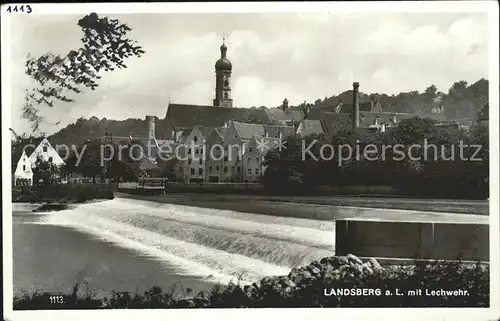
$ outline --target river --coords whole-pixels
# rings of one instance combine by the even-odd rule
[[[64,211],[45,213],[31,213],[35,205],[23,204],[14,204],[13,231],[14,295],[35,290],[54,293],[70,291],[76,282],[81,282],[84,291],[90,290],[97,295],[106,295],[113,291],[142,292],[156,284],[167,290],[175,286],[178,294],[187,294],[190,288],[193,292],[210,289],[216,282],[226,284],[231,281],[249,283],[266,276],[287,274],[291,268],[334,254],[334,222],[253,214],[222,210],[206,209],[131,199],[117,198],[112,200],[77,205],[73,208]]]

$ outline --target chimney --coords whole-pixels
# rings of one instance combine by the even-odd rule
[[[373,113],[375,104],[375,99],[373,95],[371,98],[370,104],[371,106],[371,110]]]
[[[380,118],[381,117],[377,116],[374,121],[375,123],[374,124],[378,126],[380,125]]]
[[[380,128],[381,133],[382,132],[385,132],[385,128],[386,130],[385,125],[386,124],[382,124]]]
[[[155,138],[155,116],[151,116],[149,115],[145,117],[148,123],[148,138]]]
[[[394,124],[396,124],[397,123],[396,114],[394,114],[392,118]]]
[[[352,129],[360,128],[359,127],[359,83],[354,81],[353,86],[353,110],[351,111],[352,115],[351,114],[352,120],[351,118],[352,124]]]

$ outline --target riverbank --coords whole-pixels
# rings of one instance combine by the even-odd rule
[[[16,187],[12,189],[12,203],[35,203],[58,204],[81,203],[93,200],[113,199],[114,197],[112,186],[107,184],[54,184],[56,185]]]
[[[139,309],[154,308],[255,308],[304,307],[489,307],[489,265],[467,264],[459,262],[417,261],[411,266],[382,266],[374,259],[363,261],[353,255],[327,257],[303,267],[292,269],[288,275],[264,278],[250,285],[243,286],[233,283],[226,285],[215,285],[211,290],[180,296],[164,291],[159,287],[154,287],[142,293],[115,292],[110,296],[98,299],[91,294],[82,295],[78,293],[78,283],[71,293],[57,295],[53,293],[33,293],[14,298],[14,310],[55,309],[102,309],[125,308]],[[50,300],[58,300],[58,305],[51,304]]]
[[[198,211],[223,210],[274,216],[302,218],[329,221],[345,218],[361,218],[415,221],[447,221],[464,220],[468,222],[477,221],[484,221],[488,219],[489,206],[487,202],[443,201],[430,204],[427,200],[378,199],[362,198],[315,198],[291,198],[244,196],[237,195],[227,196],[203,194],[174,194],[150,196],[142,195],[133,195],[115,192],[117,198],[137,200],[160,203],[188,206],[190,211]]]

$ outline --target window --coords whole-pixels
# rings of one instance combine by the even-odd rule
[[[247,170],[249,175],[251,175],[252,171],[250,167],[248,170]]]
[[[228,161],[228,156],[224,156],[224,161]]]
[[[188,154],[191,154],[191,148],[188,149]]]
[[[256,161],[258,164],[260,160],[259,157],[256,157]]]
[[[219,169],[219,166],[216,166],[216,170],[218,173]]]
[[[199,168],[198,173],[199,171],[199,175],[203,175],[203,168]]]
[[[255,170],[255,172],[258,176],[260,172],[260,171],[257,167]]]
[[[43,146],[43,152],[47,152],[47,146]]]
[[[224,93],[224,98],[227,99],[228,99],[228,93]]]
[[[48,161],[51,163],[53,162],[53,157],[49,157]]]
[[[226,78],[224,81],[224,86],[227,87],[229,86],[229,82]]]
[[[199,149],[197,148],[196,147],[195,152],[196,155],[199,154]]]
[[[231,172],[234,173],[235,172],[235,168],[233,165],[231,168]]]
[[[212,172],[212,166],[209,166],[209,172]]]
[[[192,160],[193,159],[188,159],[188,164],[191,164]]]
[[[251,153],[253,149],[252,146],[249,146],[249,152]]]
[[[237,168],[237,172],[240,173],[241,169],[242,168],[238,166]]]
[[[237,159],[238,162],[241,161],[241,155],[240,157],[238,154]]]
[[[191,167],[190,172],[193,176],[195,174],[195,170],[196,169],[192,168]]]
[[[23,165],[23,171],[26,171],[26,165]]]
[[[199,160],[199,164],[202,165],[203,160],[200,158]]]
[[[224,166],[224,172],[227,173],[227,166]]]
[[[195,144],[197,142],[198,138],[197,136],[194,136],[193,140]]]

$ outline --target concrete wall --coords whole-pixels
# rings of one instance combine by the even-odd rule
[[[410,258],[418,257],[431,259],[454,260],[462,254],[461,259],[471,261],[489,261],[489,224],[420,222],[373,221],[364,220],[336,220],[336,255],[343,255],[351,253],[361,257]]]

